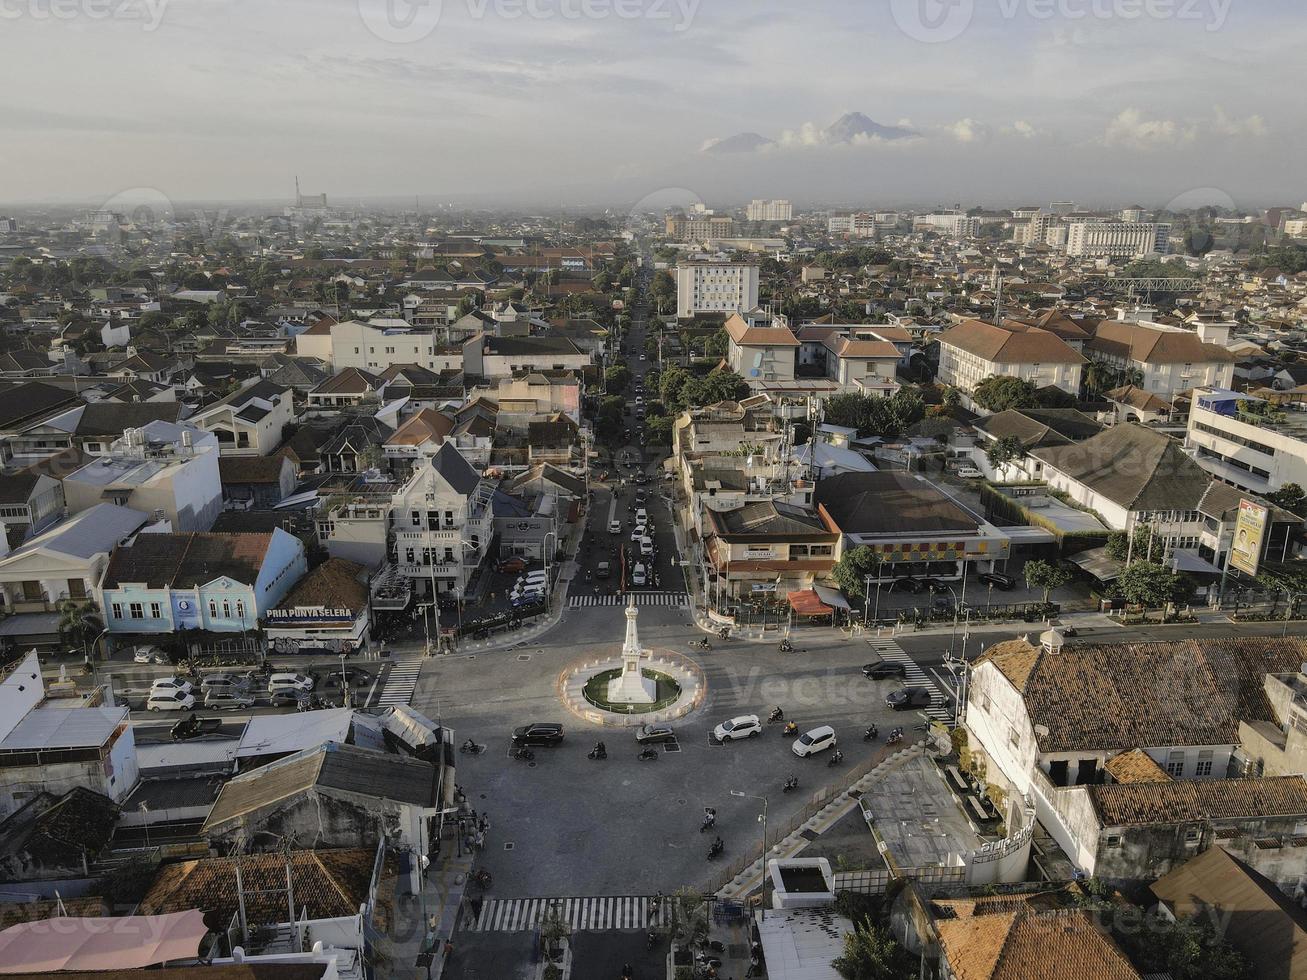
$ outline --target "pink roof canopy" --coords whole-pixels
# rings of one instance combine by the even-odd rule
[[[208,931],[200,911],[190,910],[184,912],[154,915],[90,918],[56,917],[16,925],[0,932],[0,974],[140,969],[176,960],[192,959],[198,957],[200,944]]]

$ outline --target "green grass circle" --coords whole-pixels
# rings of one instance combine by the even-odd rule
[[[639,714],[656,712],[671,706],[681,697],[682,689],[678,682],[670,676],[647,668],[642,669],[642,676],[656,683],[655,701],[646,705],[635,705],[608,702],[607,695],[609,683],[621,675],[621,668],[614,668],[599,673],[589,678],[583,689],[583,695],[588,703],[605,711],[622,714]]]

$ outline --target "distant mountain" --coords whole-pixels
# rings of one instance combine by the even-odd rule
[[[919,136],[915,131],[902,127],[881,125],[861,112],[847,112],[824,130],[825,143],[853,143],[868,139],[894,140]]]
[[[774,145],[775,141],[754,132],[744,132],[726,138],[709,141],[703,148],[703,152],[717,154],[746,153],[754,152],[768,146]]]

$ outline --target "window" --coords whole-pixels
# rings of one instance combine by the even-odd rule
[[[144,619],[143,607],[143,603],[130,603],[129,610],[130,618],[135,619]]]
[[[215,600],[209,600],[208,607],[210,617],[216,619],[217,617],[217,608]]]
[[[1210,777],[1213,764],[1211,760],[1201,760],[1196,764],[1195,777],[1199,778]]]
[[[237,618],[243,620],[245,617],[244,605],[242,600],[237,600],[236,605]]]
[[[1121,840],[1121,835],[1108,835],[1105,840],[1106,847],[1116,847],[1120,846]]]
[[[1185,766],[1185,753],[1182,751],[1174,751],[1169,753],[1165,768],[1166,773],[1173,778],[1180,778],[1183,774]]]
[[[222,604],[223,618],[227,619],[231,618],[231,613],[230,604],[228,601],[224,600]]]
[[[84,599],[87,595],[85,585],[85,580],[79,578],[67,579],[68,594],[70,598],[77,599]]]
[[[151,619],[162,619],[161,604],[157,602],[151,602],[150,607]]]
[[[413,510],[411,513],[411,523],[413,527],[421,527],[421,515],[419,511]]]
[[[123,619],[122,607],[121,604],[114,602],[111,606],[112,617],[116,619]]]

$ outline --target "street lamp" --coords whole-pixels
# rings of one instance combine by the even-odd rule
[[[552,590],[549,575],[551,549],[547,546],[550,538],[554,538],[554,547],[557,548],[557,532],[554,530],[550,530],[543,536],[542,543],[542,555],[544,562],[544,569],[546,576],[546,586],[549,594],[552,594]]]
[[[763,808],[760,817],[762,825],[762,847],[761,858],[764,893],[766,878],[767,831],[768,800],[766,796],[759,796],[736,790],[730,790],[730,795],[734,797],[751,799],[762,802]]]
[[[351,707],[351,693],[346,665],[346,653],[343,649],[339,655],[341,663],[342,687],[342,706],[347,708]]]

